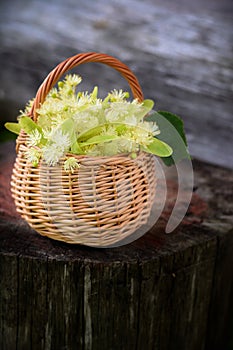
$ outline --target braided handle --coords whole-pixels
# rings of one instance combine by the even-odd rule
[[[61,77],[61,76],[69,70],[79,65],[90,62],[97,62],[105,64],[113,68],[119,72],[127,81],[131,89],[133,96],[139,100],[139,102],[143,102],[143,94],[139,83],[137,79],[131,70],[127,66],[117,59],[111,56],[105,54],[92,52],[78,54],[69,58],[57,65],[49,74],[38,89],[32,108],[31,107],[30,115],[35,122],[37,119],[37,115],[36,111],[44,101],[47,95],[51,89],[57,82]]]

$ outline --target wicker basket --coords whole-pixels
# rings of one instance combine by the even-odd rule
[[[150,216],[155,196],[156,180],[154,155],[140,152],[135,160],[125,153],[110,157],[99,157],[79,156],[71,154],[66,154],[77,159],[81,166],[73,173],[66,173],[63,169],[64,158],[55,166],[49,166],[42,160],[36,168],[31,165],[24,155],[28,148],[26,144],[26,136],[22,131],[17,140],[17,155],[12,176],[12,193],[17,210],[26,221],[40,234],[61,241],[99,247],[115,246],[130,242],[144,233],[141,228],[146,226]],[[97,53],[86,53],[74,56],[61,63],[49,74],[40,87],[37,93],[30,113],[33,120],[37,120],[36,110],[44,101],[48,93],[66,71],[86,62],[98,62],[108,65],[120,72],[123,77],[128,81],[134,97],[141,101],[143,100],[143,95],[137,79],[127,66],[111,56]]]

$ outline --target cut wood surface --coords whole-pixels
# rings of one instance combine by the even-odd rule
[[[233,53],[232,21],[233,11],[233,2],[229,0],[163,1],[116,0],[110,1],[100,0],[96,2],[84,0],[54,1],[13,1],[1,1],[0,20],[0,31],[1,43],[0,48],[1,82],[0,96],[1,115],[5,120],[15,118],[20,108],[24,106],[28,99],[34,96],[39,85],[53,67],[66,58],[80,52],[92,51],[105,52],[118,58],[130,66],[139,79],[146,97],[156,100],[156,108],[168,110],[181,115],[184,119],[192,155],[203,160],[233,168],[232,145],[233,125],[232,121],[233,69],[232,61]],[[94,64],[90,64],[74,71],[83,75],[84,81],[81,88],[91,90],[96,83],[100,86],[103,94],[114,88],[128,88],[124,81],[110,69]]]
[[[195,191],[188,213],[183,222],[173,234],[164,235],[164,225],[169,214],[170,207],[175,197],[174,190],[169,189],[169,202],[159,222],[143,237],[129,245],[112,249],[97,249],[57,242],[41,236],[31,229],[15,212],[14,205],[10,195],[10,176],[14,160],[14,143],[5,143],[0,148],[0,276],[1,283],[0,294],[0,350],[51,349],[61,349],[142,350],[146,349],[157,350],[191,350],[202,349],[209,350],[230,349],[230,338],[233,332],[233,298],[233,267],[232,190],[232,171],[198,161],[194,161],[195,180]]]

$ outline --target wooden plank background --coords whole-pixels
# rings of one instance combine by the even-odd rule
[[[63,59],[78,52],[89,51],[105,52],[118,57],[131,67],[138,77],[147,98],[155,99],[157,108],[170,110],[179,114],[184,118],[192,155],[203,160],[233,168],[232,145],[233,124],[232,119],[233,35],[232,24],[233,4],[231,0],[164,1],[114,0],[110,1],[100,0],[94,2],[89,0],[49,1],[13,1],[1,2],[0,17],[0,62],[1,68],[0,109],[1,121],[15,118],[18,111],[28,99],[33,97],[40,83],[52,68]],[[82,88],[89,89],[96,84],[102,86],[102,92],[121,87],[127,88],[123,80],[108,68],[90,64],[78,70],[85,78]]]

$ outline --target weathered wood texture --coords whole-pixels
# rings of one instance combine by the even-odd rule
[[[129,65],[138,77],[146,97],[155,99],[157,108],[170,110],[184,117],[191,152],[194,156],[211,162],[233,168],[232,147],[233,124],[232,119],[233,67],[232,63],[233,47],[232,26],[233,4],[232,0],[201,0],[189,1],[179,0],[173,1],[107,0],[89,1],[85,0],[51,1],[34,0],[29,2],[24,0],[1,1],[0,18],[0,36],[1,40],[0,51],[1,78],[0,101],[1,115],[6,119],[15,118],[19,109],[25,105],[26,101],[34,96],[39,85],[53,67],[67,57],[83,51],[98,51],[114,55]],[[128,87],[112,70],[105,67],[90,64],[77,70],[84,78],[83,89],[90,89],[96,84],[102,87],[102,93],[115,88]]]
[[[9,188],[10,174],[13,162],[12,144],[8,143],[1,147],[1,154],[5,154],[5,158],[1,160],[0,189],[0,277],[1,281],[0,296],[0,350],[48,350],[52,349],[115,350],[170,350],[208,350],[231,349],[230,340],[233,335],[233,254],[232,205],[232,176],[231,171],[194,161],[196,191],[187,216],[182,224],[174,234],[167,235],[163,233],[165,216],[142,238],[126,246],[112,249],[96,249],[57,242],[40,236],[15,214]]]

